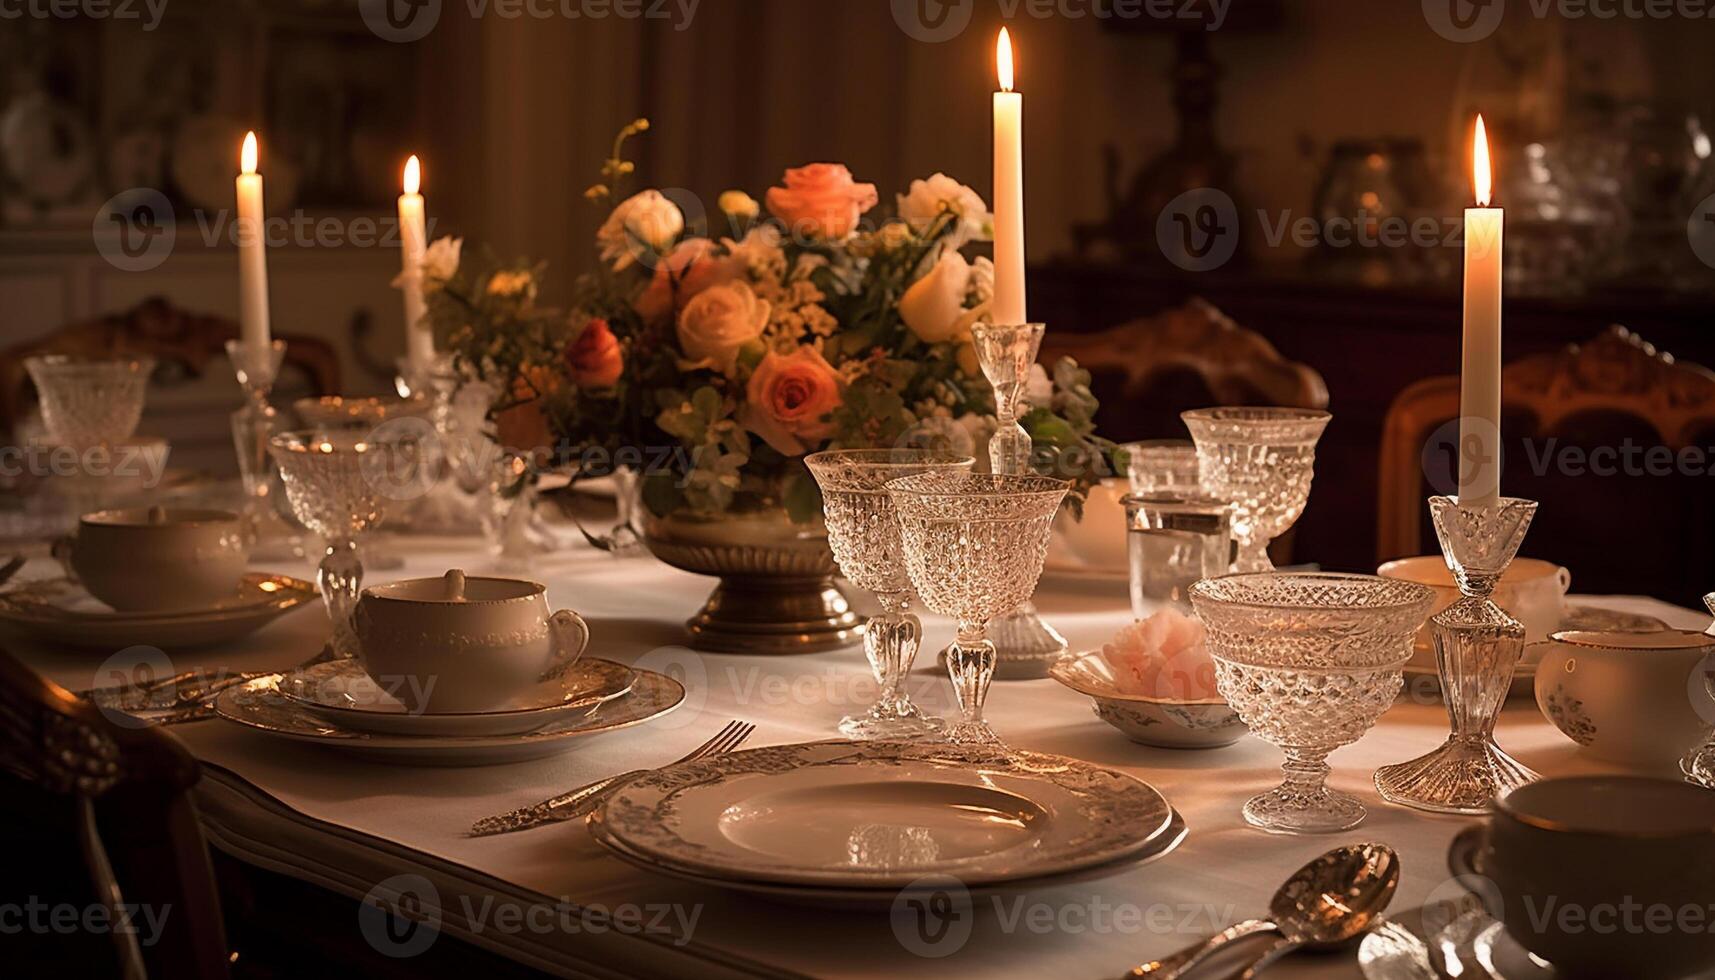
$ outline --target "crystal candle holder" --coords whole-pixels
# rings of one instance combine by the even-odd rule
[[[482,533],[485,525],[479,501],[462,491],[454,474],[465,466],[456,454],[474,451],[473,440],[460,430],[460,418],[452,403],[459,388],[459,379],[451,355],[442,353],[423,365],[403,357],[396,363],[400,374],[395,387],[408,398],[422,398],[428,407],[426,416],[436,435],[436,446],[443,457],[442,478],[435,480],[425,494],[411,505],[398,523],[416,531],[453,534]]]
[[[278,414],[268,400],[283,362],[286,344],[277,339],[262,347],[237,339],[226,341],[225,348],[244,396],[244,404],[231,415],[230,421],[245,500],[242,508],[246,531],[252,542],[252,557],[263,559],[303,557],[301,541],[275,508],[273,493],[277,472],[268,444],[278,424]]]
[[[1032,439],[1019,422],[1031,368],[1036,362],[1046,324],[998,325],[978,322],[972,326],[972,340],[982,371],[994,390],[997,427],[988,447],[991,473],[1024,477],[1031,474]],[[995,677],[1006,679],[1032,679],[1046,677],[1049,669],[1069,648],[1064,636],[1041,619],[1028,598],[1016,609],[990,621],[987,634],[996,651]]]
[[[1196,445],[1203,491],[1232,505],[1232,524],[1239,547],[1233,572],[1258,572],[1274,570],[1266,550],[1271,540],[1289,529],[1305,509],[1311,487],[1316,445],[1332,416],[1327,411],[1280,408],[1221,407],[1181,413]]]
[[[1452,731],[1443,746],[1417,759],[1380,768],[1374,776],[1378,792],[1389,801],[1430,812],[1485,814],[1494,798],[1540,777],[1499,748],[1492,735],[1524,646],[1525,627],[1491,600],[1494,588],[1518,552],[1538,505],[1535,501],[1502,497],[1489,506],[1462,506],[1455,497],[1436,496],[1429,499],[1432,518],[1445,559],[1462,597],[1431,619],[1438,673]]]

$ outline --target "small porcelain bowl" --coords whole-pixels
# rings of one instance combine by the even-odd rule
[[[1050,676],[1063,685],[1091,699],[1095,713],[1134,742],[1164,748],[1213,748],[1233,744],[1247,732],[1236,711],[1219,697],[1197,700],[1157,698],[1120,692],[1111,669],[1098,650],[1065,656],[1050,669]]]
[[[1555,633],[1536,673],[1535,689],[1539,708],[1552,723],[1593,757],[1645,774],[1671,775],[1686,752],[1703,741],[1715,724],[1715,695],[1710,694],[1709,675],[1715,671],[1715,636],[1693,631],[1666,630],[1652,633],[1565,631]]]

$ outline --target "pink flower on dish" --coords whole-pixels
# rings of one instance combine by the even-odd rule
[[[860,216],[878,203],[878,194],[874,184],[855,182],[849,169],[842,164],[818,163],[787,170],[784,176],[784,186],[769,189],[765,197],[770,212],[787,224],[787,234],[794,236],[804,234],[827,240],[842,240],[850,236],[856,228]]]
[[[1220,697],[1216,686],[1214,664],[1207,651],[1204,628],[1200,621],[1169,607],[1143,620],[1134,622],[1121,630],[1112,641],[1101,646],[1101,654],[1114,674],[1116,685],[1123,694],[1170,700],[1202,700]]]

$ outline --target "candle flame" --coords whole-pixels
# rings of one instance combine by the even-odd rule
[[[418,156],[412,154],[405,165],[403,179],[404,193],[413,195],[419,193],[421,184],[421,167]]]
[[[245,136],[241,152],[241,169],[243,174],[255,174],[257,170],[258,148],[256,134],[252,131]]]
[[[1014,71],[1013,50],[1009,33],[1006,27],[1002,27],[997,43],[997,66],[1001,91],[1010,93],[1014,87]]]
[[[1479,113],[1476,121],[1473,151],[1473,172],[1476,201],[1479,206],[1487,207],[1491,204],[1492,188],[1492,172],[1489,148],[1484,121]]]

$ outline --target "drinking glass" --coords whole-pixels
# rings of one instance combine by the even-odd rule
[[[1135,618],[1145,619],[1166,604],[1190,610],[1189,587],[1198,580],[1225,574],[1231,561],[1230,506],[1214,499],[1160,495],[1125,497],[1131,605]]]
[[[303,430],[280,433],[270,440],[269,449],[279,467],[288,502],[298,520],[325,540],[326,549],[318,570],[317,582],[332,625],[334,651],[341,656],[356,656],[357,645],[350,617],[361,592],[363,572],[358,543],[382,520],[390,494],[389,445],[369,440],[369,433],[346,430]]]
[[[1190,590],[1194,609],[1206,627],[1208,646],[1215,663],[1217,688],[1253,733],[1285,751],[1283,785],[1246,802],[1242,815],[1254,826],[1279,834],[1341,831],[1359,825],[1367,811],[1356,798],[1326,788],[1327,754],[1360,738],[1392,703],[1403,686],[1403,667],[1410,657],[1413,640],[1435,598],[1428,586],[1365,575],[1267,572],[1231,575],[1197,582]]]
[[[1316,444],[1332,415],[1320,410],[1280,408],[1222,407],[1189,411],[1181,414],[1195,441],[1203,488],[1209,495],[1232,504],[1233,531],[1240,545],[1233,572],[1264,572],[1274,570],[1266,550],[1271,540],[1289,528],[1303,512],[1310,491]]]
[[[62,355],[39,355],[25,358],[24,364],[37,390],[45,432],[51,443],[82,449],[120,444],[134,435],[142,414],[148,382],[156,361],[146,356],[103,358],[87,358]]]
[[[1131,493],[1138,495],[1166,494],[1185,497],[1198,495],[1201,486],[1199,465],[1195,444],[1188,440],[1153,440],[1124,444],[1121,448],[1127,455]]]
[[[949,740],[966,744],[1002,744],[981,714],[996,664],[996,648],[987,638],[987,622],[1018,608],[1032,596],[1045,559],[1055,513],[1071,484],[1046,477],[958,473],[927,473],[895,480],[886,485],[899,515],[909,578],[927,608],[958,621],[956,640],[946,653],[948,670],[958,698],[962,718],[948,730]]]
[[[884,612],[869,619],[864,638],[865,650],[880,688],[877,699],[865,713],[846,717],[839,724],[840,731],[850,737],[884,739],[913,737],[940,730],[942,721],[924,715],[903,688],[921,642],[921,622],[909,610],[913,596],[897,511],[886,486],[891,480],[928,473],[941,474],[968,472],[976,461],[969,456],[910,449],[859,449],[822,452],[807,456],[804,462],[821,487],[825,520],[831,549],[846,579],[875,595]]]

